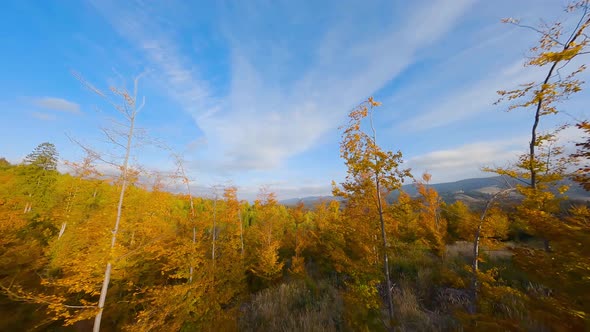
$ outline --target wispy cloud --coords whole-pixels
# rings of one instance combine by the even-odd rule
[[[140,1],[127,3],[123,5],[118,2],[104,1],[91,1],[92,5],[104,16],[118,33],[144,54],[146,62],[143,64],[151,69],[152,82],[164,91],[186,111],[197,118],[213,113],[217,108],[215,99],[210,90],[208,82],[199,75],[198,67],[194,65],[189,57],[181,52],[178,45],[174,41],[173,34],[160,25],[168,20],[157,14],[158,10]]]
[[[232,83],[227,110],[203,120],[205,133],[225,151],[224,162],[241,169],[260,169],[277,167],[287,159],[309,149],[328,131],[334,129],[345,120],[345,116],[349,109],[393,79],[415,60],[416,52],[436,41],[450,30],[469,7],[473,1],[456,1],[452,3],[437,1],[425,7],[410,9],[414,14],[402,22],[395,22],[372,36],[363,35],[353,39],[347,29],[354,29],[354,24],[341,31],[343,24],[335,24],[337,30],[328,30],[317,47],[317,52],[309,67],[297,75],[292,81],[277,82],[264,76],[266,66],[274,67],[272,63],[255,65],[257,52],[248,52],[247,44],[251,41],[246,37],[238,37],[233,40]],[[262,44],[262,48],[270,48],[273,44]]]
[[[50,97],[42,97],[38,98],[34,98],[32,101],[33,104],[38,107],[56,111],[68,112],[69,113],[77,114],[81,113],[79,104],[72,102],[62,98]]]
[[[326,31],[317,32],[324,35],[319,44],[310,46],[315,48],[310,62],[303,71],[296,73],[275,64],[256,61],[261,54],[252,51],[247,45],[254,43],[260,44],[262,50],[283,49],[282,54],[288,54],[290,41],[287,36],[280,46],[272,41],[251,40],[260,37],[236,34],[230,38],[231,66],[231,84],[229,94],[222,96],[213,96],[206,80],[198,75],[198,67],[183,55],[170,37],[145,14],[147,10],[144,6],[138,6],[132,10],[123,10],[119,7],[109,8],[100,1],[96,4],[117,30],[135,43],[158,70],[169,87],[169,95],[179,102],[194,118],[207,137],[210,162],[218,164],[220,169],[233,170],[273,169],[289,158],[309,149],[323,135],[343,122],[346,113],[351,107],[379,89],[413,62],[417,51],[435,42],[452,28],[474,1],[464,0],[450,2],[439,0],[424,6],[407,9],[410,15],[383,28],[375,34],[352,37],[350,33],[355,30],[354,20],[333,23]],[[268,68],[278,68],[290,74],[288,81],[277,81],[278,74],[269,74]],[[232,22],[230,16],[225,23],[236,32],[242,28]]]
[[[36,112],[36,111],[30,113],[32,117],[33,117],[39,120],[46,121],[52,121],[56,119],[56,116],[53,114],[41,112]]]
[[[460,86],[456,91],[442,96],[431,101],[426,105],[422,107],[425,111],[400,123],[398,127],[406,130],[417,131],[425,130],[443,126],[460,121],[472,118],[485,111],[494,110],[500,108],[493,105],[498,99],[497,91],[502,89],[511,88],[511,86],[506,86],[506,82],[512,82],[511,84],[534,81],[539,78],[542,73],[537,69],[524,67],[523,61],[520,60],[507,66],[502,70],[492,73],[473,84]]]

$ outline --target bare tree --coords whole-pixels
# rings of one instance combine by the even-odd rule
[[[183,157],[179,154],[172,153],[172,155],[175,160],[177,167],[177,173],[183,183],[186,187],[189,199],[190,209],[190,221],[192,225],[192,241],[194,247],[196,244],[196,231],[195,216],[195,212],[192,193],[190,185],[190,180],[185,170]],[[189,270],[189,283],[193,281],[194,267],[192,261]]]
[[[478,272],[479,270],[479,248],[481,236],[482,227],[485,220],[488,212],[493,205],[498,199],[511,193],[516,189],[511,187],[500,191],[493,195],[487,202],[481,214],[474,234],[473,247],[472,273],[471,290],[471,303],[469,307],[469,311],[472,315],[476,312],[477,308],[477,299],[478,295],[477,290],[479,286]]]
[[[111,94],[120,102],[115,101],[109,96],[85,80],[78,73],[73,74],[84,86],[104,99],[123,117],[124,123],[114,122],[117,126],[116,130],[103,128],[102,131],[108,142],[124,151],[122,161],[118,162],[108,161],[101,157],[100,159],[107,162],[112,165],[116,166],[120,171],[121,188],[117,208],[117,213],[115,222],[112,232],[110,247],[111,251],[115,248],[117,237],[119,231],[122,213],[122,208],[126,189],[129,181],[130,171],[129,165],[136,129],[136,118],[145,105],[145,97],[142,98],[140,104],[137,103],[138,88],[140,78],[146,74],[145,72],[133,78],[133,90],[129,91],[125,88],[120,89],[115,87],[110,87]],[[98,304],[98,309],[93,328],[93,332],[100,332],[100,326],[110,280],[112,271],[113,261],[110,254],[106,266]],[[89,148],[83,147],[86,151],[91,151]]]
[[[95,154],[88,152],[86,156],[81,163],[70,162],[66,161],[66,165],[70,166],[73,170],[74,176],[78,179],[72,185],[66,198],[65,217],[58,235],[58,240],[62,237],[65,232],[68,222],[71,218],[71,212],[78,194],[82,180],[96,176],[100,176],[99,172],[95,170],[93,163],[97,158]],[[93,194],[95,197],[96,193]]]

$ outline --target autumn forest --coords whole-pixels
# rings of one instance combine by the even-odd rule
[[[518,82],[517,89],[498,91],[497,112],[528,113],[530,144],[522,147],[523,153],[504,167],[488,166],[485,171],[502,179],[497,189],[476,202],[444,201],[431,184],[432,173],[416,174],[404,164],[403,151],[385,151],[375,124],[380,121],[381,103],[369,96],[340,121],[340,155],[347,171],[344,182],[332,181],[332,198],[310,205],[282,205],[271,190],[262,187],[255,201],[238,200],[239,186],[218,186],[207,196],[194,192],[192,185],[200,180],[191,176],[182,154],[174,152],[163,142],[142,142],[168,151],[177,168],[158,175],[132,162],[136,144],[146,139],[137,129],[136,121],[150,105],[141,92],[142,74],[133,78],[131,86],[102,89],[78,73],[73,74],[87,94],[106,102],[118,115],[116,123],[100,132],[116,153],[100,151],[72,136],[70,142],[87,156],[80,160],[62,160],[54,143],[42,142],[18,164],[0,158],[0,331],[566,331],[590,331],[590,204],[567,198],[570,184],[590,190],[590,121],[573,117],[549,131],[542,129],[546,119],[562,116],[561,103],[587,93],[582,77],[590,48],[590,1],[573,1],[565,11],[573,20],[571,26],[559,22],[537,26],[508,17],[502,23],[535,32],[525,67],[543,72],[543,81]],[[570,150],[559,144],[559,134],[571,126],[583,133]],[[417,194],[409,194],[401,188],[405,183],[415,186]]]

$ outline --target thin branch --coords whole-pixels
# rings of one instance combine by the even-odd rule
[[[573,40],[574,39],[577,32],[585,18],[588,11],[588,6],[584,6],[584,10],[583,14],[580,18],[577,24],[575,29],[572,32],[570,36],[567,40],[567,43],[565,44],[569,45]]]
[[[96,309],[96,306],[84,306],[68,305],[61,303],[51,302],[38,297],[28,296],[24,296],[15,292],[13,292],[10,288],[0,284],[0,289],[10,298],[17,301],[50,305],[54,305],[58,304],[66,308],[75,309]]]
[[[562,46],[563,46],[567,45],[565,44],[554,38],[554,37],[547,33],[532,26],[526,25],[521,24],[516,22],[507,22],[510,24],[514,25],[518,27],[525,28],[532,30],[550,39],[554,42]]]
[[[72,75],[84,86],[92,92],[98,95],[108,102],[108,103],[116,109],[120,111],[120,106],[118,105],[109,98],[106,94],[86,80],[82,77],[80,73],[73,71],[72,70]]]
[[[126,81],[125,77],[118,72],[115,67],[111,67],[112,71],[116,74],[121,81],[122,85],[124,86],[126,85]]]
[[[135,114],[139,113],[144,106],[145,104],[145,96],[143,96],[142,101],[142,102],[138,108],[136,104],[137,102],[137,96],[139,80],[144,76],[148,74],[150,72],[146,70],[135,77],[134,81],[133,100],[135,108]]]
[[[142,101],[141,103],[136,110],[137,114],[138,113],[142,110],[145,105],[145,96],[142,97]]]
[[[117,141],[116,138],[114,138],[109,130],[105,128],[101,128],[101,130],[105,135],[112,143],[117,145],[121,147],[122,148],[126,148],[125,146]]]

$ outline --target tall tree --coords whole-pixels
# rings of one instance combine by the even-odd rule
[[[374,206],[365,206],[366,209],[376,208],[381,236],[382,243],[383,269],[385,278],[389,317],[393,322],[393,302],[391,292],[391,285],[388,252],[389,245],[387,241],[384,213],[385,197],[390,192],[401,187],[404,178],[410,176],[409,170],[399,169],[402,162],[402,152],[384,151],[377,143],[377,136],[373,121],[373,110],[381,104],[370,97],[367,101],[363,102],[349,113],[349,123],[344,129],[340,146],[341,156],[345,161],[347,168],[347,176],[345,182],[341,184],[342,189],[334,186],[333,195],[344,197],[352,201],[369,197]],[[363,120],[368,117],[371,134],[366,133],[361,127]]]
[[[25,205],[23,213],[29,213],[32,209],[33,203],[47,203],[51,195],[50,191],[55,181],[55,177],[57,169],[58,158],[58,153],[54,144],[46,142],[38,145],[31,153],[27,155],[23,161],[24,166],[23,171],[26,175],[23,187],[29,198]]]
[[[447,222],[440,214],[441,201],[436,190],[429,185],[431,175],[425,172],[422,177],[422,181],[416,181],[416,187],[420,196],[420,206],[419,221],[422,240],[426,242],[432,250],[442,257],[445,252],[445,242],[447,230]]]
[[[575,58],[588,53],[588,44],[590,40],[585,32],[590,25],[590,14],[589,10],[590,0],[582,0],[570,3],[565,10],[573,15],[578,12],[582,11],[573,27],[568,27],[561,22],[556,22],[552,25],[543,24],[539,28],[521,24],[519,20],[511,18],[504,19],[503,22],[533,30],[541,36],[538,43],[530,49],[532,56],[526,65],[540,67],[547,70],[544,79],[540,82],[528,82],[513,90],[502,90],[497,92],[501,97],[498,102],[505,100],[513,102],[508,110],[533,108],[534,113],[526,165],[528,170],[529,187],[536,189],[539,181],[538,174],[543,171],[543,161],[537,154],[537,148],[547,141],[547,135],[539,135],[539,127],[542,117],[559,113],[556,104],[566,99],[581,90],[582,81],[576,77],[587,68],[584,64],[571,70],[569,65]]]
[[[55,145],[51,143],[45,142],[40,144],[29,154],[25,158],[23,162],[25,165],[29,165],[34,166],[41,168],[46,171],[53,170],[57,170],[58,154]]]
[[[254,202],[255,218],[256,223],[249,228],[249,244],[247,249],[250,253],[249,261],[249,269],[259,280],[263,284],[269,284],[275,281],[280,277],[284,264],[281,260],[278,251],[280,248],[283,230],[280,221],[281,217],[277,200],[275,194],[262,188],[257,200]]]
[[[121,115],[125,122],[121,125],[123,129],[103,129],[103,132],[108,140],[116,146],[122,149],[123,157],[121,163],[117,165],[120,171],[120,179],[121,183],[119,199],[117,205],[117,212],[112,234],[110,247],[112,252],[115,248],[121,220],[124,197],[131,174],[129,164],[135,134],[137,114],[143,109],[145,102],[145,96],[138,104],[138,90],[139,82],[143,74],[140,74],[134,78],[132,91],[128,91],[126,87],[121,89],[112,86],[110,89],[114,97],[120,100],[120,102],[114,101],[103,92],[83,79],[78,75],[79,80],[89,89],[109,102],[117,112]],[[98,304],[98,310],[95,319],[93,330],[95,332],[99,331],[107,293],[112,272],[113,258],[109,257],[105,270],[104,277]]]
[[[175,177],[179,178],[185,186],[187,191],[189,203],[189,223],[192,224],[192,240],[194,246],[196,243],[196,236],[195,211],[192,190],[191,192],[190,180],[186,172],[184,165],[184,160],[182,156],[178,154],[173,154],[177,167],[177,169]],[[191,265],[189,268],[189,277],[188,281],[189,283],[193,281],[194,266]]]
[[[88,153],[81,163],[65,161],[65,164],[71,167],[74,176],[77,180],[70,184],[65,200],[65,207],[62,215],[60,216],[63,221],[58,236],[58,240],[62,237],[66,229],[68,221],[72,218],[71,214],[75,207],[77,197],[82,186],[82,181],[86,179],[90,179],[101,175],[96,169],[93,164],[97,156]]]

